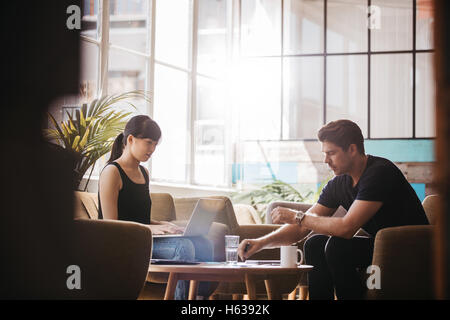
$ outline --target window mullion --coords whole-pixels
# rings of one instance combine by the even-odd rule
[[[413,0],[413,28],[412,32],[413,38],[413,42],[412,73],[412,78],[413,76],[412,83],[412,117],[412,138],[415,139],[416,137],[416,0]]]
[[[367,109],[368,107],[367,116],[367,139],[371,139],[371,85],[371,50],[372,52],[371,45],[371,32],[370,21],[368,21],[368,26],[367,30],[368,36],[368,58],[367,62],[368,74],[367,93],[368,91],[367,97],[368,101],[367,102]],[[371,5],[371,0],[368,0],[367,8],[370,9]]]
[[[147,73],[146,90],[148,90],[151,98],[149,103],[147,104],[148,106],[147,112],[149,116],[153,118],[154,108],[154,87],[155,65],[155,35],[156,31],[155,29],[156,21],[155,23],[156,15],[156,0],[149,0],[148,9],[148,17],[151,17],[150,23],[147,24],[147,45],[150,49],[146,51],[149,55],[147,62]]]
[[[156,4],[156,0],[148,0],[148,17],[150,17],[150,22],[147,22],[147,53],[150,55],[147,59],[146,79],[145,88],[149,92],[150,98],[150,102],[147,103],[147,113],[152,119],[154,112],[154,86],[155,64],[155,34]],[[152,167],[153,160],[151,158],[147,165],[150,175],[151,180],[153,172]]]
[[[197,63],[198,41],[198,6],[199,8],[198,0],[192,0],[192,3],[190,15],[192,19],[190,34],[191,38],[189,49],[190,72],[189,76],[188,95],[189,99],[188,104],[188,129],[189,133],[188,137],[189,151],[187,157],[188,168],[187,173],[187,180],[188,184],[194,184],[195,178],[195,128],[197,104],[196,100],[197,78]]]
[[[233,133],[232,126],[234,114],[234,109],[232,105],[233,101],[231,100],[230,95],[229,81],[227,81],[227,85],[225,86],[226,94],[227,105],[232,106],[229,108],[227,108],[226,117],[226,124],[224,127],[224,166],[225,164],[224,173],[225,174],[224,181],[226,186],[231,188],[232,184],[232,169],[230,164],[233,163],[234,154],[232,147],[235,141],[233,137]],[[227,0],[226,11],[226,29],[227,39],[226,43],[227,57],[226,59],[228,68],[232,67],[233,55],[234,29],[234,21],[233,17],[235,4],[234,0]]]
[[[108,67],[109,45],[109,23],[110,19],[109,15],[110,11],[109,12],[110,0],[99,0],[99,17],[101,26],[100,27],[100,39],[99,62],[99,70],[98,75],[100,83],[99,83],[97,95],[99,97],[107,95],[108,91]]]

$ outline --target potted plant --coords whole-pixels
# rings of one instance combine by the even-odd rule
[[[58,144],[75,155],[74,177],[76,190],[81,190],[81,182],[88,169],[91,168],[89,176],[83,191],[86,191],[93,170],[97,160],[110,151],[115,138],[119,133],[123,131],[129,116],[134,112],[128,111],[115,110],[113,106],[117,103],[122,101],[126,103],[136,110],[136,107],[128,100],[139,98],[150,101],[148,94],[145,91],[139,90],[118,94],[106,96],[93,100],[88,107],[86,103],[77,111],[74,117],[67,112],[68,120],[62,121],[59,125],[54,117],[48,112],[48,116],[54,128],[45,129],[45,134],[48,139],[54,140]]]

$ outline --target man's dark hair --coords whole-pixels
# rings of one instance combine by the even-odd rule
[[[349,120],[343,119],[330,122],[321,128],[318,132],[318,137],[321,142],[327,141],[333,143],[341,148],[346,152],[351,144],[355,144],[360,154],[365,154],[364,143],[364,138],[361,130],[357,124]]]

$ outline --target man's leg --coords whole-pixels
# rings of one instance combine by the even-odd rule
[[[371,264],[373,252],[374,239],[366,237],[354,237],[351,239],[346,239],[338,237],[330,237],[326,245],[325,250],[326,260],[331,272],[336,291],[336,295],[338,299],[362,299],[367,288],[365,286],[356,268],[368,267]]]
[[[317,299],[325,300],[326,299],[330,300],[334,299],[334,291],[332,277],[328,267],[325,255],[325,246],[330,237],[325,235],[316,234],[307,239],[304,245],[305,264],[311,265],[315,268],[308,273],[309,298],[312,300]]]

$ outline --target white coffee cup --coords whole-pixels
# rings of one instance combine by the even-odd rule
[[[296,246],[281,246],[280,251],[280,256],[281,260],[280,263],[281,267],[288,268],[294,268],[303,263],[303,252]],[[300,253],[300,261],[298,261],[298,253]]]

